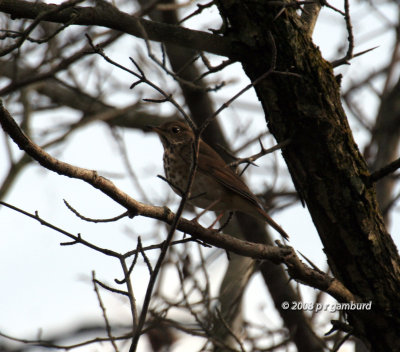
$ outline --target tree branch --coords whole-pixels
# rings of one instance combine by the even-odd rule
[[[0,3],[0,11],[11,15],[13,19],[18,18],[35,19],[44,12],[49,12],[42,20],[58,23],[67,23],[74,19],[73,24],[78,25],[93,25],[105,27],[127,33],[143,39],[143,29],[150,40],[174,44],[219,55],[231,57],[232,53],[232,44],[230,39],[223,38],[216,35],[204,32],[147,20],[129,15],[104,2],[94,7],[86,7],[76,6],[71,8],[56,10],[63,5],[58,5],[24,1],[22,0],[2,0]]]
[[[294,250],[290,247],[280,245],[279,247],[271,246],[244,241],[211,229],[206,229],[194,222],[181,218],[176,226],[177,229],[207,243],[240,255],[251,257],[255,259],[266,259],[276,263],[285,263],[292,278],[300,282],[327,292],[340,302],[358,301],[356,297],[336,279],[307,266],[298,258]],[[177,217],[168,208],[148,205],[137,201],[119,189],[110,181],[98,175],[97,172],[77,167],[61,161],[53,157],[34,143],[25,135],[0,101],[0,123],[5,132],[10,136],[19,147],[46,168],[61,175],[82,180],[101,191],[119,204],[128,209],[131,214],[140,215],[157,219],[172,225]]]
[[[374,172],[370,175],[369,180],[371,184],[376,182],[394,172],[398,169],[400,168],[400,158],[399,158],[394,161],[378,170]]]

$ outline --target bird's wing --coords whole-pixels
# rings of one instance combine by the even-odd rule
[[[240,177],[235,173],[230,168],[216,151],[202,141],[200,141],[200,148],[198,162],[198,166],[199,170],[213,177],[221,184],[225,187],[249,200],[252,203],[260,207],[258,200],[252,193]]]

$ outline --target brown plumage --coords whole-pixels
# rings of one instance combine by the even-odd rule
[[[240,211],[259,219],[265,221],[286,239],[288,239],[288,235],[261,207],[257,198],[238,175],[231,169],[214,149],[200,139],[197,168],[191,191],[190,203],[201,208],[216,211]],[[159,135],[164,148],[164,168],[166,177],[174,191],[181,196],[186,188],[193,155],[192,144],[194,140],[194,135],[190,128],[183,122],[177,121],[175,122],[168,122],[160,126],[151,128]]]

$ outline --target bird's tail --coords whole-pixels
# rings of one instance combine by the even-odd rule
[[[277,231],[285,240],[289,240],[289,236],[268,214],[261,208],[256,208],[257,210],[257,214],[252,213],[258,218],[258,219],[266,221],[269,225]]]

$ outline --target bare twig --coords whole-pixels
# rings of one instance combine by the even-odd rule
[[[325,272],[321,270],[313,263],[313,262],[299,251],[298,251],[301,256],[305,259],[312,268],[322,274]]]
[[[399,158],[382,168],[374,172],[370,175],[369,180],[370,184],[374,183],[387,176],[394,172],[398,169],[400,168],[400,158]]]
[[[210,63],[203,53],[200,54],[200,55],[204,64],[205,64],[208,70],[197,77],[194,81],[196,82],[201,80],[208,75],[212,73],[218,72],[222,70],[226,67],[236,62],[234,61],[236,60],[229,59],[222,61],[219,65],[213,66]]]
[[[81,244],[106,255],[118,258],[120,257],[120,254],[114,251],[97,246],[83,239],[80,234],[74,235],[46,221],[40,217],[37,211],[33,214],[25,211],[17,207],[2,201],[0,201],[0,204],[31,218],[38,221],[41,225],[45,226],[70,238],[74,241],[68,244]]]
[[[204,4],[197,4],[197,10],[194,11],[180,20],[178,24],[182,24],[185,21],[199,14],[205,9],[210,7],[214,5],[215,1],[213,0],[209,2]]]
[[[239,165],[243,163],[251,164],[258,159],[263,156],[285,147],[289,144],[290,144],[291,140],[289,139],[284,140],[286,141],[281,142],[270,148],[266,149],[264,147],[261,141],[262,140],[259,140],[261,151],[249,157],[241,158],[237,158],[237,160],[229,164],[229,166],[233,167],[237,167]]]
[[[323,0],[322,3],[325,7],[327,7],[340,14],[344,17],[346,15],[345,12],[344,12],[330,4],[325,0]]]
[[[228,225],[231,220],[233,216],[233,212],[229,212],[227,220],[216,230],[219,232],[220,232]]]
[[[336,67],[343,64],[349,64],[349,60],[353,58],[354,42],[354,38],[353,31],[350,14],[350,9],[349,0],[344,0],[344,10],[345,8],[344,17],[345,21],[348,35],[348,48],[346,54],[343,58],[336,60],[332,63],[333,67]]]
[[[173,241],[171,242],[170,246],[174,246],[179,244],[183,244],[189,242],[194,242],[209,248],[212,247],[203,242],[194,238],[184,238],[184,239]],[[142,248],[142,251],[145,251],[157,249],[161,249],[162,245],[162,243],[159,244],[151,245]],[[135,250],[129,251],[124,254],[125,259],[126,258],[136,254],[140,251],[137,249]]]
[[[149,202],[149,200],[148,196],[143,188],[135,171],[130,162],[128,155],[128,153],[125,142],[122,137],[118,131],[118,129],[113,128],[112,131],[114,137],[117,143],[123,163],[125,164],[125,169],[126,167],[129,177],[129,179],[140,193],[141,196],[144,201]]]
[[[199,148],[199,144],[200,140],[198,135],[196,137],[193,144],[193,155],[190,170],[188,177],[188,182],[184,194],[183,194],[177,211],[172,223],[166,239],[162,246],[161,251],[149,281],[142,307],[142,311],[140,315],[138,325],[136,330],[130,347],[129,352],[135,352],[137,348],[138,342],[141,335],[149,307],[154,286],[163,262],[179,222],[190,193],[191,187],[193,183],[195,173],[197,168],[197,164]]]
[[[129,216],[129,212],[125,212],[115,217],[106,219],[94,219],[86,217],[82,215],[75,209],[64,199],[64,203],[71,212],[72,212],[78,217],[83,220],[88,222],[99,223],[103,223],[114,222],[123,218]]]
[[[136,329],[138,325],[138,316],[136,303],[136,299],[133,291],[133,287],[132,283],[126,262],[126,259],[122,256],[118,259],[120,259],[120,263],[123,270],[124,275],[124,279],[126,283],[127,290],[130,303],[131,313],[133,321],[132,328],[132,332],[134,335]]]
[[[95,280],[96,283],[103,288],[111,292],[125,296],[128,296],[128,292],[120,290],[119,290],[108,285],[98,280]]]
[[[78,347],[87,346],[95,343],[110,342],[110,338],[103,338],[97,337],[93,339],[70,345],[64,345],[54,344],[53,342],[40,339],[33,340],[17,338],[7,334],[0,332],[0,336],[8,339],[12,341],[28,344],[35,346],[45,347],[50,348],[64,350],[71,350]],[[119,340],[127,340],[133,335],[129,334],[124,334],[126,335],[118,336],[113,338],[114,341]]]
[[[58,23],[67,23],[70,19],[72,14],[76,14],[75,25],[93,25],[102,26],[129,34],[138,37],[142,37],[143,33],[140,28],[140,26],[144,28],[150,40],[164,42],[168,42],[197,50],[207,51],[218,55],[231,56],[232,52],[232,48],[231,39],[204,32],[147,20],[132,16],[119,10],[110,4],[103,2],[104,6],[88,7],[82,7],[76,6],[72,9],[64,9],[64,11],[58,11],[59,5],[40,3],[32,3],[21,0],[2,0],[0,3],[0,11],[11,15],[17,18],[26,18],[35,19],[39,15],[49,10],[55,11],[45,16],[46,21]]]
[[[126,283],[127,277],[129,277],[131,274],[137,262],[138,257],[140,253],[139,244],[140,243],[137,243],[136,250],[130,252],[133,253],[134,257],[131,263],[131,264],[127,270],[124,269],[124,278],[120,280],[118,279],[113,280],[118,284],[122,284]],[[125,254],[124,259],[129,258]],[[126,266],[126,261],[125,264]]]
[[[374,50],[380,46],[375,46],[377,47],[373,47],[354,54],[352,54],[351,58],[347,59],[345,57],[341,59],[336,60],[331,63],[333,67],[337,67],[343,64],[349,64],[349,60],[363,55]]]
[[[116,344],[115,339],[112,333],[111,328],[104,304],[97,286],[97,281],[95,275],[95,271],[92,271],[92,279],[94,290],[96,294],[98,302],[102,312],[103,317],[106,327],[107,335],[110,340],[115,352],[119,352],[118,346]]]
[[[240,339],[234,332],[227,322],[225,320],[222,315],[220,310],[218,309],[216,309],[217,314],[220,321],[226,330],[229,334],[229,335],[233,337],[233,338],[239,346],[241,352],[245,352],[245,349],[243,344],[240,340]]]
[[[153,269],[149,260],[143,249],[142,242],[141,243],[141,238],[139,235],[138,240],[138,249],[144,260],[149,271],[149,274],[152,275],[153,273]]]
[[[265,79],[275,70],[276,64],[277,51],[275,41],[273,37],[271,32],[268,32],[268,36],[271,44],[271,58],[270,67],[265,73],[242,89],[231,98],[227,101],[222,104],[212,115],[206,118],[200,127],[198,131],[195,132],[200,136],[205,129],[213,119],[217,116],[225,109],[230,106],[233,102],[247,91]]]
[[[28,38],[30,33],[34,30],[45,17],[56,14],[66,9],[74,6],[79,3],[85,0],[70,0],[63,3],[57,7],[50,7],[45,11],[38,14],[34,20],[28,27],[20,36],[16,43],[0,51],[0,56],[4,56],[11,52],[22,45],[24,41]],[[65,22],[59,31],[63,29],[74,22],[74,18],[76,15],[73,11],[71,14],[71,18]],[[59,32],[57,32],[53,35],[55,35]]]
[[[139,23],[138,25],[142,33],[142,36],[145,41],[148,57],[155,63],[165,72],[183,85],[188,86],[190,89],[204,91],[208,90],[201,85],[196,84],[196,81],[189,81],[183,78],[178,72],[174,72],[169,69],[166,65],[164,46],[162,46],[162,60],[159,60],[153,52],[150,40],[145,28]],[[196,58],[192,58],[180,69],[182,70],[188,65],[190,65]]]
[[[132,88],[139,84],[144,83],[148,85],[163,96],[165,101],[169,102],[176,108],[186,121],[192,129],[195,128],[195,124],[190,117],[184,110],[178,102],[173,98],[171,94],[166,93],[163,89],[152,82],[153,81],[148,80],[144,72],[133,58],[130,58],[131,61],[135,66],[139,72],[139,73],[131,70],[124,66],[119,64],[110,58],[104,53],[103,49],[99,46],[94,44],[90,36],[86,34],[88,41],[94,52],[102,56],[106,61],[115,66],[131,74],[139,80],[131,85],[131,89]]]

